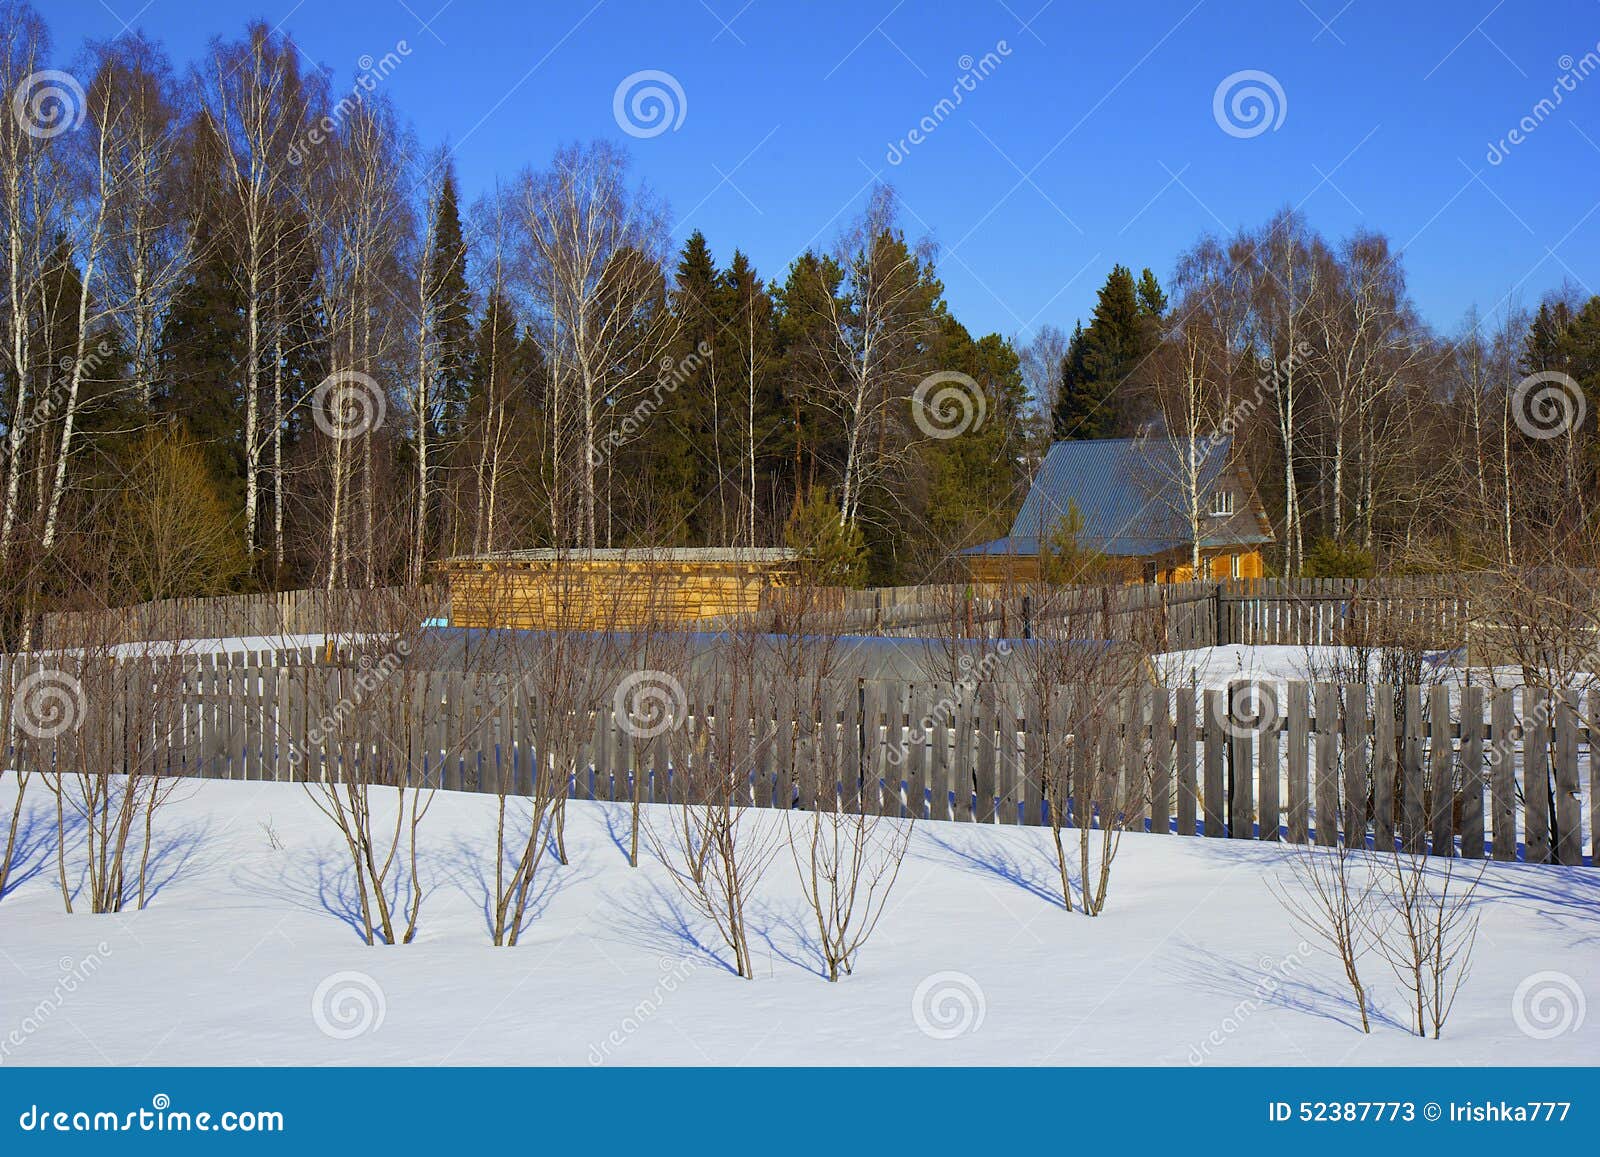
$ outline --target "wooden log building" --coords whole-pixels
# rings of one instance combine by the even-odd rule
[[[456,557],[440,564],[450,592],[451,625],[470,628],[581,629],[628,628],[715,618],[760,610],[764,595],[793,581],[797,567],[797,553],[786,548],[676,548],[525,550]]]

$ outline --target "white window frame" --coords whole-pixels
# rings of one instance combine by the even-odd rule
[[[1209,514],[1213,517],[1230,517],[1236,512],[1235,496],[1233,490],[1224,488],[1212,492]]]

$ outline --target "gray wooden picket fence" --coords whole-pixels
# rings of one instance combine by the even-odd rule
[[[1319,646],[1398,635],[1430,647],[1451,648],[1465,641],[1476,605],[1490,580],[1471,576],[1380,580],[1329,579],[1192,581],[1181,584],[1032,588],[952,584],[831,591],[811,626],[832,633],[920,637],[1018,638],[1048,631],[1050,617],[1069,622],[1076,636],[1134,642],[1157,651],[1186,650],[1223,644]],[[51,648],[189,638],[361,632],[414,628],[422,617],[448,620],[448,597],[442,587],[407,592],[395,587],[366,590],[308,590],[158,601],[94,612],[52,612],[42,617],[40,638]],[[701,630],[764,620],[765,613],[699,624]]]
[[[762,807],[814,806],[820,786],[809,770],[825,760],[853,807],[886,815],[1001,824],[1042,824],[1050,818],[1039,775],[1041,744],[1076,727],[1094,733],[1095,749],[1135,791],[1123,818],[1131,829],[1208,837],[1403,847],[1431,853],[1577,865],[1593,861],[1600,773],[1591,753],[1600,729],[1600,692],[1291,683],[1204,691],[1192,688],[1064,689],[1049,702],[1020,684],[997,681],[961,685],[836,679],[809,699],[789,680],[773,680],[730,711],[726,687],[664,678],[674,705],[665,743],[641,743],[614,705],[615,679],[598,679],[578,707],[582,748],[569,789],[576,799],[671,801],[708,721],[734,722],[751,736],[747,801]],[[365,758],[398,762],[407,781],[463,791],[525,791],[541,743],[538,695],[507,674],[325,661],[312,652],[259,652],[122,661],[108,678],[37,656],[0,659],[0,707],[8,767],[46,770],[95,761],[173,776],[269,781],[333,780]],[[40,695],[52,693],[72,726],[39,726]],[[1075,714],[1060,714],[1063,700],[1079,704]]]

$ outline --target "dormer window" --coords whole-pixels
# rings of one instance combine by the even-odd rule
[[[1233,490],[1223,489],[1212,492],[1210,514],[1214,517],[1225,517],[1232,516],[1235,511],[1235,496]]]

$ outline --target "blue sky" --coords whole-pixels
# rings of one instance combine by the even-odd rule
[[[559,142],[605,136],[628,144],[640,174],[669,201],[677,239],[701,228],[721,261],[738,245],[773,279],[808,245],[825,245],[861,206],[875,174],[901,193],[908,231],[934,239],[950,303],[969,329],[1019,335],[1084,316],[1113,261],[1169,274],[1176,256],[1202,234],[1258,223],[1280,206],[1297,205],[1332,239],[1362,227],[1385,232],[1403,250],[1412,293],[1428,322],[1450,331],[1474,302],[1486,312],[1511,298],[1527,306],[1564,281],[1600,293],[1600,68],[1581,78],[1600,58],[1600,0],[1432,0],[1188,0],[1129,3],[1007,0],[780,3],[776,0],[610,0],[533,4],[485,0],[50,0],[41,4],[63,60],[85,39],[115,36],[127,22],[164,41],[177,61],[195,61],[213,35],[236,36],[252,15],[282,26],[303,53],[348,86],[363,58],[408,51],[384,85],[425,146],[451,145],[467,199],[528,163],[543,164]],[[623,133],[612,107],[621,81],[645,69],[669,74],[683,93],[678,127],[641,139]],[[1217,119],[1214,100],[1224,79],[1246,70],[1270,76],[1271,128],[1246,120]],[[934,109],[988,53],[992,64],[945,116]],[[888,153],[926,116],[937,126],[891,164]],[[1535,126],[1515,144],[1507,136],[1525,117]]]

